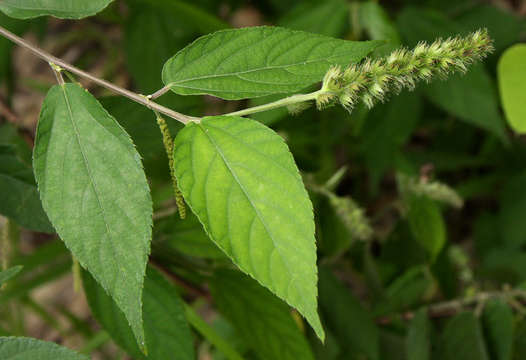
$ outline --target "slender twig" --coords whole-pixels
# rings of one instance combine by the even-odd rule
[[[457,313],[467,307],[486,302],[491,299],[501,299],[510,303],[510,301],[520,303],[516,299],[526,300],[526,291],[518,289],[486,292],[481,292],[472,296],[433,304],[427,307],[429,316],[435,318],[450,316]],[[380,324],[390,324],[394,318],[399,317],[407,320],[412,319],[414,315],[414,311],[408,311],[403,313],[376,318],[376,322]]]
[[[270,110],[281,107],[289,106],[310,101],[315,100],[320,93],[322,91],[318,89],[318,91],[306,94],[297,94],[269,103],[229,113],[224,115],[231,116],[243,116]]]
[[[149,98],[120,87],[105,80],[101,79],[74,66],[56,57],[33,45],[4,28],[0,26],[0,35],[29,50],[35,55],[45,60],[49,63],[53,63],[63,69],[67,70],[76,75],[87,79],[118,94],[126,97],[134,101],[150,108],[169,117],[173,118],[185,124],[193,121],[197,121],[200,119],[186,115],[185,115],[163,106],[152,101]]]
[[[65,84],[64,80],[61,73],[62,69],[57,65],[51,62],[49,64],[51,68],[52,69],[57,81],[60,86],[64,86]]]
[[[165,86],[154,93],[147,97],[153,100],[163,95],[169,91],[171,87],[168,85]]]

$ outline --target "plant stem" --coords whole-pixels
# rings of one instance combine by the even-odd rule
[[[65,62],[58,58],[33,45],[4,28],[0,26],[0,35],[1,35],[15,43],[30,50],[33,54],[70,72],[87,79],[118,94],[126,97],[149,108],[179,121],[184,124],[194,121],[198,121],[198,118],[185,115],[163,106],[152,101],[149,98],[120,87],[105,80],[101,79],[74,66]]]
[[[148,96],[148,98],[152,99],[152,100],[157,98],[163,95],[170,90],[170,86],[168,85],[165,86],[154,93]]]
[[[510,289],[501,291],[481,292],[472,296],[439,303],[432,304],[427,307],[429,317],[440,317],[449,316],[462,310],[463,308],[484,302],[486,302],[491,299],[501,299],[508,302],[512,302],[519,298],[519,299],[526,300],[526,291],[518,289]],[[376,319],[377,323],[382,324],[388,324],[392,322],[392,320],[398,316],[407,320],[412,319],[414,315],[414,311],[407,311],[407,312],[381,317]]]
[[[243,360],[242,356],[227,342],[207,323],[200,317],[190,305],[185,304],[186,317],[189,323],[206,339],[220,351],[224,354],[227,359],[232,360]]]
[[[270,110],[277,108],[315,100],[322,91],[323,90],[319,90],[314,92],[306,94],[298,94],[287,97],[270,103],[248,108],[226,114],[224,115],[228,116],[243,116]]]

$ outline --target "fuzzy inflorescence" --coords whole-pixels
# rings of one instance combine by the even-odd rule
[[[492,41],[486,29],[475,31],[466,37],[457,37],[437,40],[431,44],[421,42],[412,50],[402,48],[395,51],[386,57],[375,59],[369,58],[358,64],[353,64],[342,70],[340,67],[333,67],[325,75],[322,88],[316,100],[319,109],[334,103],[339,103],[351,111],[358,102],[362,101],[370,109],[375,103],[384,101],[388,93],[392,92],[399,93],[403,88],[414,89],[418,81],[429,81],[434,75],[444,78],[449,74],[456,71],[464,73],[469,65],[484,58],[493,51]]]

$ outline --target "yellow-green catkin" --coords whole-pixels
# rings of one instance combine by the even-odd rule
[[[186,209],[183,197],[181,192],[177,184],[177,181],[175,175],[173,154],[174,146],[173,140],[166,122],[161,116],[157,116],[157,122],[159,127],[162,134],[164,146],[166,151],[169,162],[170,176],[171,176],[176,204],[181,220],[186,218]]]
[[[333,67],[325,75],[322,88],[317,97],[316,101],[319,108],[336,103],[340,104],[350,111],[361,101],[369,108],[373,107],[375,103],[384,101],[389,92],[399,93],[403,88],[414,89],[418,81],[428,81],[434,76],[444,77],[453,72],[466,72],[469,65],[484,58],[493,51],[492,41],[489,36],[487,30],[482,29],[463,37],[457,37],[437,40],[431,44],[420,42],[413,50],[401,49],[396,50],[388,56],[376,59],[367,58],[359,64],[351,64],[347,68]]]

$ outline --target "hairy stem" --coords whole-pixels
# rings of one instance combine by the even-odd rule
[[[152,101],[149,98],[120,87],[105,80],[101,79],[74,66],[65,62],[58,58],[33,45],[4,28],[0,26],[0,34],[18,45],[28,49],[35,55],[43,59],[48,62],[56,65],[63,69],[67,70],[76,75],[87,79],[97,84],[110,90],[115,93],[126,97],[149,108],[179,121],[184,124],[194,121],[198,121],[198,118],[185,115],[163,106]]]
[[[226,114],[224,115],[231,116],[243,116],[270,110],[281,107],[294,105],[300,103],[311,101],[316,99],[321,92],[319,89],[318,91],[306,94],[298,94],[287,97],[270,103],[248,108]]]

